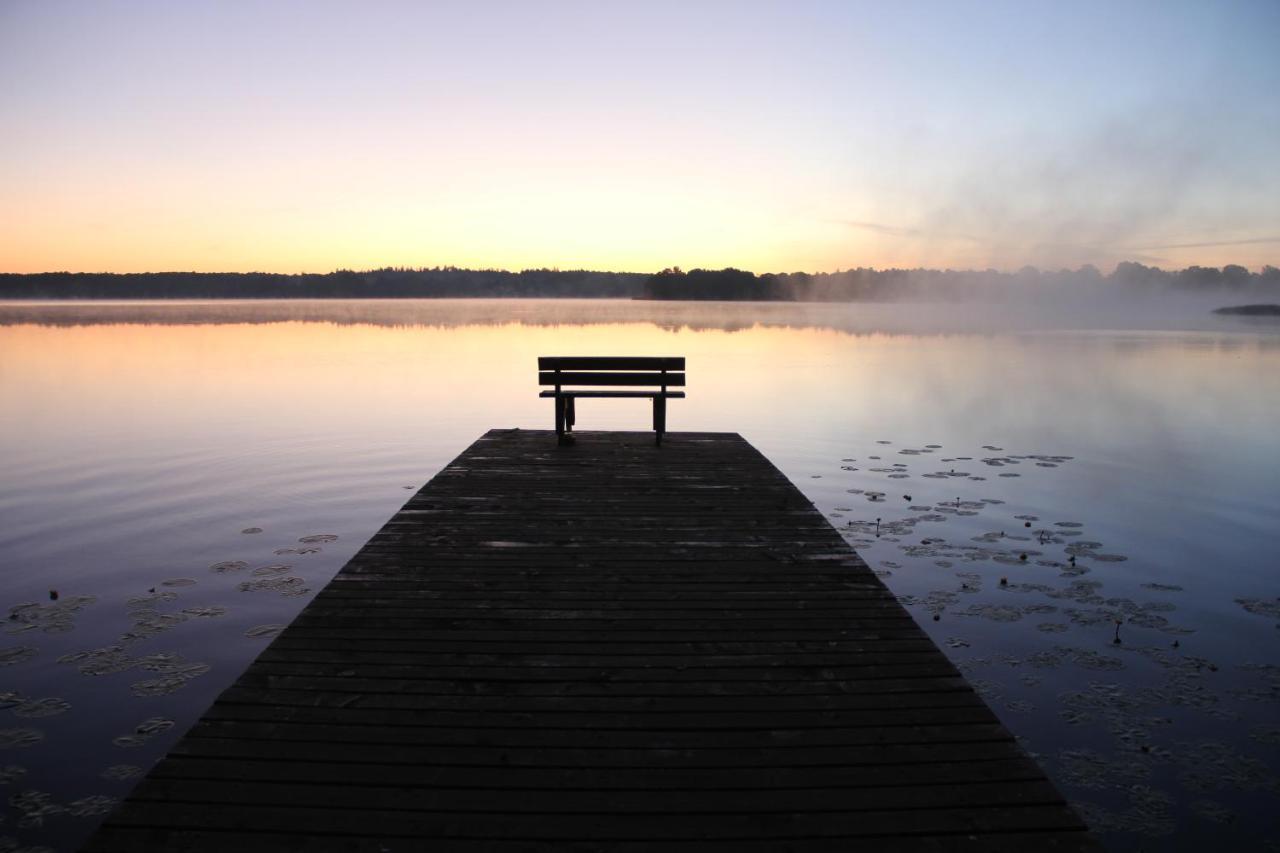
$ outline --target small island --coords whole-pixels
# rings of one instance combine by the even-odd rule
[[[1280,304],[1266,303],[1224,307],[1215,309],[1214,313],[1219,314],[1253,316],[1280,316]]]

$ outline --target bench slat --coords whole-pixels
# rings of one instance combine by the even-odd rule
[[[605,373],[561,371],[557,372],[546,371],[539,374],[539,384],[544,385],[626,386],[685,386],[685,377],[684,373],[641,373],[619,372]]]
[[[641,398],[645,399],[663,396],[669,399],[676,399],[685,398],[686,394],[682,391],[669,391],[664,394],[661,390],[644,391],[562,391],[558,394],[552,390],[540,392],[539,398],[569,397],[578,398]]]
[[[685,357],[599,357],[572,356],[568,357],[538,357],[538,370],[685,370]]]

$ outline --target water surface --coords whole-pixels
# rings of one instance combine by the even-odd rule
[[[1280,517],[1280,325],[1206,315],[1171,330],[1133,321],[1118,329],[1077,328],[1084,316],[1002,313],[988,306],[704,304],[474,300],[0,305],[0,601],[8,618],[0,645],[0,775],[8,807],[0,838],[70,850],[269,640],[415,490],[488,427],[550,428],[551,404],[536,397],[535,356],[550,354],[662,354],[688,357],[689,399],[670,404],[670,429],[738,431],[768,455],[846,535],[1115,849],[1257,849],[1277,837],[1280,670],[1276,518]],[[649,421],[646,401],[580,402],[579,428],[643,428]]]

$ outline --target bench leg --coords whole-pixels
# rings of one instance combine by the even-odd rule
[[[557,396],[554,401],[555,430],[557,435],[558,441],[563,442],[565,431],[565,398]]]
[[[576,421],[575,404],[575,398],[571,397],[566,399],[566,410],[565,414],[566,422],[566,432],[572,432],[574,426]]]
[[[665,432],[666,414],[666,397],[653,397],[653,426],[655,433],[656,440],[655,442],[657,446],[661,446],[663,434]]]

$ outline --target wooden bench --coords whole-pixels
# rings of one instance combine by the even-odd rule
[[[666,399],[686,397],[684,391],[668,391],[669,386],[683,387],[685,383],[685,359],[681,357],[540,357],[538,361],[540,386],[554,386],[554,390],[545,390],[540,393],[541,398],[553,398],[555,402],[555,428],[560,444],[573,444],[571,433],[575,422],[575,399],[580,398],[651,398],[653,402],[653,425],[657,445],[661,445],[666,422]],[[607,386],[628,388],[633,390],[595,390]]]

